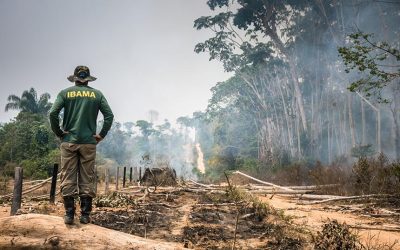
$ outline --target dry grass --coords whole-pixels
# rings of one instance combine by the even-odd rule
[[[360,238],[357,231],[351,231],[349,227],[344,223],[342,224],[335,220],[333,220],[325,223],[321,232],[318,232],[316,237],[313,239],[314,245],[314,249],[319,250],[339,250],[343,249],[350,250],[393,250],[398,245],[397,241],[391,244],[385,243],[381,243],[379,240],[379,235],[370,234],[367,240],[364,240],[364,244],[360,242]]]
[[[334,250],[338,249],[355,250],[359,250],[363,249],[362,245],[359,243],[358,236],[352,233],[347,225],[338,223],[336,220],[333,220],[323,225],[323,228],[321,232],[319,232],[314,240],[314,248],[317,250]]]

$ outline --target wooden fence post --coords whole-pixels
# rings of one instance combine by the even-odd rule
[[[58,164],[56,162],[53,167],[53,171],[51,184],[50,195],[50,203],[53,204],[55,203],[56,185],[57,181],[58,168]]]
[[[105,194],[108,194],[109,188],[109,169],[107,168],[105,168]]]
[[[136,165],[133,170],[133,177],[136,182],[138,179],[138,169]]]
[[[118,190],[119,182],[119,167],[117,167],[116,176],[116,190]]]
[[[94,180],[95,178],[94,182],[95,180],[94,187],[94,193],[97,194],[98,177],[97,174],[97,165],[95,165],[94,170],[95,173]]]
[[[130,167],[129,181],[129,183],[132,183],[132,167]]]
[[[15,177],[14,184],[13,197],[10,215],[15,215],[20,207],[21,209],[22,192],[23,172],[23,168],[21,167],[16,167],[15,170]]]
[[[126,182],[126,166],[124,166],[123,169],[123,188],[125,188]]]

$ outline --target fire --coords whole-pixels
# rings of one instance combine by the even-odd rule
[[[196,144],[197,155],[198,153],[197,163],[197,167],[200,173],[205,174],[205,173],[204,156],[199,143]]]

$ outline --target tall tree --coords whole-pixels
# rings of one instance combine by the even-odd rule
[[[199,43],[196,47],[196,52],[210,51],[211,59],[217,58],[223,60],[226,70],[239,69],[245,65],[254,64],[264,61],[271,57],[272,47],[285,59],[289,66],[289,74],[294,90],[296,101],[302,124],[303,129],[307,132],[307,120],[304,108],[303,97],[300,87],[299,76],[295,58],[290,47],[290,40],[283,40],[284,36],[278,36],[279,33],[285,34],[293,16],[299,15],[304,6],[303,1],[298,1],[299,5],[291,1],[257,0],[239,0],[235,1],[217,0],[210,0],[207,2],[212,11],[219,7],[227,7],[228,11],[220,13],[214,16],[202,17],[195,21],[195,28],[200,29],[207,28],[215,32],[215,37],[209,39],[203,43]],[[234,28],[243,30],[246,37],[242,37]],[[235,13],[228,9],[238,7]],[[244,80],[248,81],[246,75],[243,75]],[[239,50],[243,53],[240,54],[234,52]],[[289,3],[291,3],[291,8],[287,8]],[[265,37],[268,37],[270,41],[266,41]]]
[[[46,93],[42,94],[38,100],[37,91],[33,88],[28,89],[30,90],[25,90],[20,97],[14,94],[9,95],[7,99],[8,101],[5,107],[5,111],[14,110],[19,110],[22,112],[27,112],[35,114],[41,114],[45,115],[49,111],[51,107],[51,103],[49,102],[50,98],[50,94]]]
[[[226,71],[234,72],[235,76],[228,81],[216,84],[207,112],[207,118],[216,123],[225,112],[235,112],[246,113],[257,128],[260,155],[264,158],[273,152],[279,152],[281,148],[300,159],[319,159],[325,162],[330,162],[340,155],[350,156],[352,147],[367,146],[374,143],[379,150],[380,144],[367,134],[376,133],[380,123],[374,122],[381,119],[370,112],[363,111],[362,98],[352,93],[346,93],[347,84],[353,81],[354,75],[346,75],[337,50],[337,46],[343,46],[349,43],[346,33],[358,26],[381,35],[388,34],[388,41],[398,41],[394,37],[400,34],[395,30],[399,17],[397,8],[391,8],[391,3],[370,1],[329,1],[313,0],[309,1],[277,0],[210,0],[206,3],[216,14],[198,18],[193,26],[198,29],[207,29],[214,32],[214,36],[196,45],[195,52],[209,52],[210,60],[216,59],[222,62]],[[391,151],[391,140],[381,139],[386,144],[381,147]],[[392,119],[390,124],[382,123],[382,130],[389,129],[397,120]],[[385,108],[382,112],[382,119],[388,119],[391,110]],[[219,129],[213,131],[223,135],[228,133]],[[397,110],[394,102],[392,110]],[[384,134],[387,139],[393,138]],[[212,113],[218,114],[213,118]]]
[[[365,93],[366,97],[382,103],[391,103],[391,111],[394,123],[393,136],[395,144],[396,159],[400,159],[400,81],[400,49],[398,43],[392,44],[386,41],[375,41],[373,35],[359,31],[349,35],[349,42],[347,46],[341,47],[338,50],[346,66],[346,72],[349,73],[353,71],[359,72],[359,78],[350,84],[349,90],[353,92],[360,92]],[[380,115],[380,110],[377,111]]]

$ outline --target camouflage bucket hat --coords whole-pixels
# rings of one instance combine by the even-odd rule
[[[91,81],[95,81],[97,78],[90,76],[90,71],[88,67],[84,66],[77,66],[74,71],[74,74],[68,77],[67,79],[72,82],[77,82],[75,81],[84,82]]]

